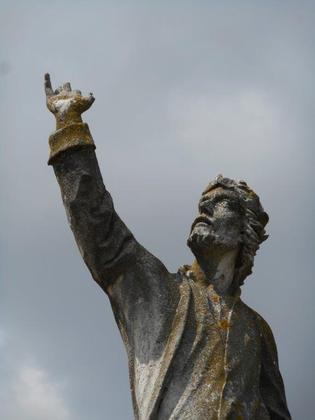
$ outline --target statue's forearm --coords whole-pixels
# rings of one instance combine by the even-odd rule
[[[95,147],[87,126],[83,124],[75,124],[71,131],[68,127],[57,131],[50,139],[51,153],[49,163],[52,164],[61,190],[62,197],[70,225],[81,253],[95,280],[104,288],[125,269],[137,246],[132,234],[120,219],[114,209],[111,196],[105,188],[94,151]],[[57,136],[57,143],[53,143]]]

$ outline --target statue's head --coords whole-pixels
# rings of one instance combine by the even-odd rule
[[[245,278],[251,273],[255,255],[261,243],[269,237],[265,234],[265,226],[269,219],[267,213],[265,213],[260,203],[259,198],[249,187],[244,181],[237,182],[231,179],[218,175],[214,181],[210,183],[202,194],[199,204],[199,214],[193,223],[187,243],[198,261],[202,259],[211,258],[214,254],[219,255],[234,250],[238,250],[238,256],[236,262],[234,281],[238,285],[243,284]]]

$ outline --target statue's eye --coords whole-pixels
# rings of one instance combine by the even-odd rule
[[[210,213],[213,212],[213,202],[212,204],[211,200],[207,200],[200,203],[199,208],[199,210],[202,214],[202,212],[206,213]]]
[[[231,210],[238,211],[239,209],[239,205],[238,201],[234,200],[229,200],[228,205]]]

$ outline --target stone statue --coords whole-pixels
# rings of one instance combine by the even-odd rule
[[[268,219],[256,194],[243,181],[237,182],[219,175],[203,192],[199,204],[199,213],[192,225],[187,243],[196,259],[191,266],[185,265],[174,274],[169,272],[162,262],[140,245],[115,211],[111,196],[104,186],[95,153],[95,146],[87,124],[82,121],[81,114],[94,103],[94,95],[83,96],[80,91],[71,90],[70,82],[53,91],[48,73],[45,77],[45,87],[48,109],[56,116],[56,130],[49,138],[50,150],[49,165],[53,166],[60,188],[68,219],[80,252],[93,278],[109,297],[118,326],[128,354],[129,372],[135,418],[139,420],[219,420],[290,419],[282,378],[279,370],[276,346],[271,329],[263,318],[245,304],[240,297],[240,287],[251,272],[256,251],[267,237],[264,229]]]

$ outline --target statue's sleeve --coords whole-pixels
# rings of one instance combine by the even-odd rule
[[[276,344],[271,329],[265,320],[259,317],[262,345],[262,363],[261,368],[260,389],[263,400],[270,416],[270,420],[290,420],[291,418],[287,405],[283,380],[279,368]]]
[[[74,124],[75,127],[58,130],[50,137],[51,153],[49,163],[53,166],[60,188],[69,223],[81,254],[95,281],[106,291],[116,279],[126,272],[135,272],[140,265],[142,271],[150,269],[154,270],[156,265],[160,267],[157,271],[167,271],[161,262],[150,254],[150,264],[146,264],[148,252],[137,242],[133,235],[120,218],[114,208],[111,196],[104,186],[94,149],[95,147],[86,124]]]

